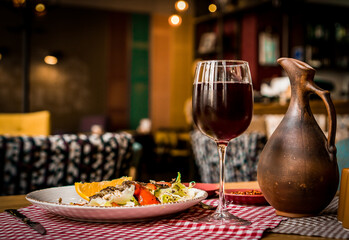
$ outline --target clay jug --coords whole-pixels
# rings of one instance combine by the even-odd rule
[[[288,74],[291,86],[291,99],[288,109],[281,122],[267,142],[260,156],[257,172],[257,177],[259,185],[269,204],[275,208],[278,215],[290,217],[299,217],[315,215],[322,211],[331,201],[335,195],[338,186],[339,176],[336,155],[335,139],[336,131],[336,113],[329,92],[318,87],[313,80],[315,74],[315,70],[307,64],[298,60],[289,58],[279,58],[278,62]],[[312,113],[309,103],[309,97],[313,92],[320,97],[325,104],[328,115],[328,124],[329,128],[328,139],[318,125]]]

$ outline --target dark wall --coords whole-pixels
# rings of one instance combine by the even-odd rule
[[[46,15],[40,17],[34,16],[31,23],[30,66],[30,111],[49,110],[52,115],[52,133],[78,132],[81,118],[90,115],[106,115],[106,97],[108,62],[109,17],[110,13],[106,11],[75,8],[64,8],[60,6],[49,6]],[[20,9],[15,9],[10,5],[0,3],[0,51],[2,48],[4,53],[0,65],[0,112],[12,113],[21,111],[22,99],[22,33],[21,23],[22,15]],[[58,64],[53,66],[45,64],[43,60],[45,55],[51,51],[58,51],[62,54]]]

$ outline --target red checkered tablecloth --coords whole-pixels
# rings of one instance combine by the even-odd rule
[[[228,239],[260,239],[265,230],[274,228],[283,220],[288,219],[276,215],[274,209],[270,206],[251,206],[229,205],[230,212],[240,217],[251,221],[253,223],[249,226],[219,225],[193,223],[193,220],[212,213],[212,211],[203,209],[197,206],[192,207],[186,211],[164,219],[133,223],[97,223],[73,221],[51,213],[45,210],[35,206],[30,206],[19,210],[32,220],[41,223],[47,231],[47,235],[41,235],[17,219],[6,213],[0,213],[0,239],[67,239],[71,240],[78,239],[143,239]],[[216,199],[204,200],[206,204],[217,205],[218,201]]]

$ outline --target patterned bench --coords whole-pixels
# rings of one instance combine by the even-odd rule
[[[122,132],[118,133],[106,133],[102,135],[85,135],[81,134],[77,135],[73,134],[60,135],[40,136],[31,137],[27,136],[21,136],[13,137],[0,135],[0,195],[26,194],[31,191],[43,188],[70,185],[78,181],[98,181],[107,180],[128,175],[132,158],[132,145],[134,141],[131,135],[127,133]]]

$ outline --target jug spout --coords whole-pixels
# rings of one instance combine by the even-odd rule
[[[291,85],[293,79],[290,78],[295,78],[294,80],[298,79],[299,80],[313,81],[313,80],[315,73],[315,69],[306,63],[303,62],[296,59],[290,58],[279,58],[277,61],[283,68],[287,73],[291,80]]]

